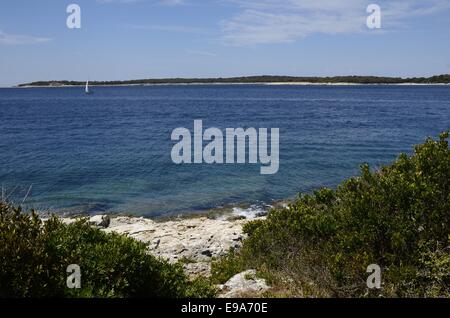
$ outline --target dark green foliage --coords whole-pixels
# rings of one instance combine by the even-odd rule
[[[361,175],[343,182],[336,190],[321,189],[309,195],[301,195],[296,202],[287,208],[271,211],[266,220],[251,222],[244,227],[249,236],[238,258],[232,262],[244,262],[247,267],[257,268],[271,276],[284,277],[297,283],[298,290],[309,289],[308,294],[352,297],[357,296],[450,296],[450,151],[448,145],[448,133],[444,133],[438,142],[430,139],[415,148],[414,156],[400,155],[396,162],[372,173],[367,165],[362,166]],[[367,266],[374,263],[382,267],[382,290],[367,290]]]
[[[417,78],[402,78],[367,76],[345,76],[323,77],[307,77],[285,76],[275,76],[269,75],[225,78],[176,78],[154,79],[143,79],[123,81],[92,81],[91,85],[97,86],[120,85],[135,85],[158,84],[171,84],[200,83],[204,84],[211,83],[265,83],[276,82],[289,83],[298,82],[321,83],[343,83],[366,84],[395,84],[404,83],[427,84],[435,84],[450,83],[450,75],[446,74],[427,78],[423,77]],[[40,81],[18,85],[21,87],[26,86],[80,86],[85,84],[85,82],[69,81]]]
[[[211,279],[213,283],[218,284],[223,284],[229,280],[233,276],[241,272],[245,269],[244,265],[240,258],[236,255],[234,250],[232,248],[227,255],[212,262],[211,267]]]
[[[200,279],[190,282],[183,272],[181,264],[173,265],[152,256],[147,253],[145,244],[118,234],[107,234],[88,225],[86,221],[81,220],[67,226],[54,216],[46,222],[41,221],[35,213],[23,214],[20,209],[0,202],[0,297],[207,297],[213,296],[215,291],[208,282]],[[81,268],[81,289],[67,289],[66,284],[67,275],[66,270],[69,264],[78,264]]]

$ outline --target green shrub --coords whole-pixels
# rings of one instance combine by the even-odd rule
[[[242,249],[234,262],[241,262],[246,269],[252,267],[295,282],[300,289],[308,288],[312,294],[349,297],[358,296],[450,296],[449,236],[450,232],[450,151],[448,145],[448,133],[443,133],[438,141],[428,139],[424,144],[416,146],[413,156],[402,155],[391,165],[374,172],[366,165],[362,165],[360,176],[345,181],[336,190],[320,189],[311,194],[302,195],[287,208],[271,211],[266,220],[250,222],[243,228],[249,236],[245,241]],[[366,284],[368,264],[381,265],[383,286],[381,290],[368,290]]]
[[[0,297],[211,297],[216,292],[207,281],[198,279],[191,282],[183,272],[182,264],[172,264],[149,255],[144,244],[133,239],[113,233],[107,234],[90,226],[84,219],[66,226],[55,216],[43,223],[34,212],[30,214],[22,213],[20,209],[5,203],[0,203]],[[78,264],[81,269],[81,289],[70,289],[66,287],[67,267],[71,264]]]
[[[230,278],[244,270],[244,267],[241,260],[235,253],[234,249],[230,249],[229,253],[225,256],[220,258],[213,261],[211,265],[211,281],[216,284],[223,284],[229,280]]]

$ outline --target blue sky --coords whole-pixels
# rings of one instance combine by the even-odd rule
[[[93,80],[121,80],[141,78],[178,77],[221,77],[265,74],[307,76],[348,75],[421,76],[450,73],[450,0],[221,0],[38,0],[1,0],[0,5],[0,87],[38,80],[84,80],[88,77]],[[370,3],[378,4],[382,11],[382,29],[372,31],[366,27],[367,7]],[[81,6],[81,29],[68,29],[66,8],[71,2]]]

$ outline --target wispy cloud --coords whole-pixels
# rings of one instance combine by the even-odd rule
[[[6,33],[1,30],[0,31],[0,45],[19,45],[36,44],[45,43],[51,41],[51,38],[39,37],[24,35],[10,34]]]
[[[160,2],[161,4],[170,6],[185,5],[186,3],[186,1],[184,0],[161,0]]]
[[[325,0],[227,0],[239,8],[239,12],[231,18],[222,23],[223,39],[225,43],[238,46],[247,45],[292,42],[307,36],[318,33],[325,34],[345,34],[362,32],[366,30],[365,24],[367,16],[366,9],[369,3],[378,3],[382,9],[383,26],[400,25],[403,20],[409,17],[428,15],[448,9],[450,5],[450,0],[396,0],[392,1],[382,0],[349,0],[345,1]]]
[[[186,53],[193,55],[196,55],[208,57],[213,57],[217,56],[217,54],[212,52],[199,50],[189,49],[185,51],[187,52]]]
[[[183,25],[126,25],[125,27],[130,29],[137,30],[145,30],[159,32],[167,32],[180,33],[203,34],[209,34],[208,30],[199,27]]]
[[[117,3],[128,4],[132,3],[141,2],[145,0],[96,0],[97,3],[105,4],[112,3]]]
[[[156,4],[168,6],[175,6],[182,5],[186,4],[186,0],[95,0],[99,3],[105,4],[112,3],[130,4],[140,2],[150,2]]]

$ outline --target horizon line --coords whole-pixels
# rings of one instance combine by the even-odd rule
[[[310,79],[319,83],[326,83],[326,80],[332,80],[332,83],[346,83],[346,80],[356,80],[355,84],[359,82],[364,83],[364,78],[370,83],[388,83],[385,81],[392,81],[392,83],[402,83],[402,81],[410,82],[414,83],[415,80],[425,81],[439,78],[443,78],[445,83],[450,83],[450,73],[444,73],[430,76],[416,76],[412,77],[392,76],[362,75],[343,75],[321,76],[306,76],[284,75],[253,75],[218,77],[166,77],[144,78],[121,80],[96,80],[88,79],[92,85],[98,84],[103,85],[138,84],[183,84],[206,83],[232,83],[232,81],[238,81],[235,83],[250,83],[255,80],[258,83],[283,82],[288,83],[297,81],[302,82],[308,82]],[[85,83],[85,80],[37,80],[39,81],[26,82],[4,87],[45,86],[56,85],[54,86],[62,85],[73,86]],[[343,81],[335,81],[341,79]]]

